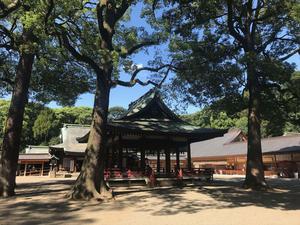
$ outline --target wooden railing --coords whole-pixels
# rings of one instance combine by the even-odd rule
[[[33,170],[26,170],[26,174],[24,174],[25,172],[25,170],[19,170],[19,174],[17,175],[22,176],[47,176],[49,173],[49,169],[43,169],[43,171],[40,169],[37,169]]]
[[[215,170],[214,173],[217,174],[232,175],[245,175],[246,173],[246,171],[240,170]],[[264,171],[265,176],[268,176],[277,175],[277,172],[275,171]]]

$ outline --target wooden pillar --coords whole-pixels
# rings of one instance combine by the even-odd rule
[[[118,162],[119,160],[118,165],[119,169],[121,169],[122,171],[123,167],[123,149],[120,145],[119,148],[119,157]]]
[[[190,143],[188,143],[187,156],[187,166],[189,171],[192,170],[192,165],[191,156],[191,152]]]
[[[116,148],[114,143],[112,147],[111,163],[111,168],[114,168],[116,163],[116,156],[115,158],[116,154]]]
[[[180,155],[179,148],[176,148],[176,163],[177,169],[180,169]]]
[[[43,176],[44,170],[44,162],[42,162],[41,175],[42,176]]]
[[[165,164],[166,170],[165,170],[167,175],[169,175],[171,170],[170,154],[170,149],[169,147],[165,149],[165,162],[166,160]]]
[[[24,176],[26,176],[27,168],[27,163],[25,163],[24,174]]]
[[[18,161],[17,170],[17,176],[20,176],[20,167],[21,165]]]
[[[141,149],[141,160],[140,164],[141,166],[141,170],[144,174],[145,170],[145,165],[146,167],[145,162],[145,149]]]
[[[160,150],[158,150],[157,153],[157,171],[159,174],[160,170]]]
[[[277,158],[276,159],[276,154],[274,154],[274,160],[276,168],[276,171],[278,169]]]
[[[77,160],[78,162],[77,158],[74,158],[74,173],[78,172],[77,171]]]
[[[112,135],[111,144],[111,145],[108,158],[108,164],[107,166],[109,169],[114,168],[114,158],[115,144],[114,139],[115,141],[115,135]]]
[[[105,169],[109,168],[110,164],[110,157],[111,147],[107,147],[106,150],[105,160],[104,165],[104,169]]]

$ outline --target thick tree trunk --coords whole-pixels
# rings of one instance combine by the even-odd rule
[[[249,94],[248,119],[248,147],[247,158],[246,177],[244,183],[244,187],[248,188],[257,189],[264,189],[268,187],[265,181],[262,157],[261,137],[260,122],[260,87],[258,77],[255,71],[255,57],[247,63],[247,70]]]
[[[109,74],[97,74],[97,81],[93,113],[93,119],[91,129],[85,154],[85,158],[82,166],[80,174],[77,179],[68,196],[72,199],[81,200],[88,200],[93,198],[100,200],[108,199],[112,198],[112,193],[106,184],[104,180],[104,164],[107,152],[107,146],[106,148],[107,138],[107,119],[109,103],[109,99],[110,87],[108,81],[102,80],[110,75],[111,71],[111,70],[105,72]]]
[[[29,53],[24,52],[20,54],[19,64],[18,63],[12,96],[9,110],[6,123],[2,148],[0,170],[0,196],[7,197],[15,195],[15,184],[17,165],[18,161],[21,138],[22,126],[24,114],[25,106],[28,100],[28,93],[33,62],[34,62],[34,53]]]

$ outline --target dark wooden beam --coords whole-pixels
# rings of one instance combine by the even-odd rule
[[[145,149],[143,148],[139,151],[141,151],[141,163],[140,161],[141,168],[141,170],[144,174],[145,170],[145,165],[146,167],[145,162]]]
[[[192,168],[191,156],[191,152],[190,143],[188,143],[187,158],[187,164],[188,170],[191,170]]]
[[[158,150],[157,153],[157,172],[160,172],[160,150]]]
[[[170,155],[170,148],[166,148],[165,151],[165,171],[167,175],[170,174],[171,170],[171,166]]]
[[[177,169],[180,169],[180,153],[178,148],[176,148],[176,163]]]
[[[122,138],[120,134],[119,139],[118,150],[119,150],[118,165],[119,169],[122,170],[123,168],[123,147],[121,143],[122,142]]]

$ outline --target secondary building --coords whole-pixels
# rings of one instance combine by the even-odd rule
[[[182,120],[166,106],[162,99],[158,89],[153,88],[137,100],[131,103],[126,113],[116,120],[109,121],[107,128],[108,142],[108,153],[106,156],[106,167],[110,174],[121,174],[125,171],[132,171],[132,173],[141,174],[145,173],[145,169],[150,166],[157,176],[173,176],[175,172],[175,168],[185,167],[188,171],[192,171],[192,164],[190,144],[194,142],[202,141],[223,135],[226,131],[217,129],[203,128],[186,123]],[[80,170],[85,154],[89,134],[90,126],[83,126],[79,125],[65,124],[61,133],[62,143],[49,147],[49,153],[58,160],[55,166],[59,171],[75,172]]]
[[[193,166],[197,168],[203,168],[207,167],[214,168],[216,173],[227,174],[245,174],[246,169],[247,149],[247,138],[240,129],[232,129],[222,137],[219,137],[204,141],[193,143],[191,145],[191,149]],[[293,177],[295,172],[300,171],[300,133],[292,133],[284,136],[264,138],[261,140],[263,157],[264,169],[266,175],[278,175],[288,177]]]

